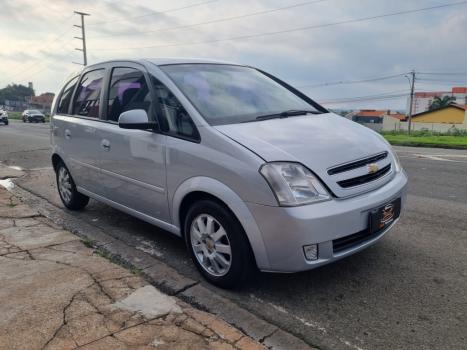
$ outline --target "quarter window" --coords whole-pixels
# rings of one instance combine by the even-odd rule
[[[62,114],[68,114],[69,108],[70,103],[72,95],[78,79],[78,77],[75,77],[66,84],[61,95],[59,102],[58,101],[57,113]]]
[[[82,77],[77,91],[73,108],[73,114],[93,118],[99,118],[100,98],[105,69],[100,69],[85,73]]]
[[[108,120],[117,122],[120,114],[126,111],[136,109],[143,109],[150,115],[151,100],[148,86],[144,74],[138,69],[122,67],[117,67],[112,70],[112,76],[109,88],[107,121]]]
[[[152,76],[152,85],[154,86],[156,99],[158,103],[159,111],[161,115],[161,123],[164,131],[172,135],[195,140],[199,140],[199,134],[193,121],[183,106],[169,89],[158,80]]]

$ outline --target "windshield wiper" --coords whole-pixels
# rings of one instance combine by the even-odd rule
[[[288,110],[280,113],[278,113],[263,115],[256,117],[256,120],[263,120],[279,118],[286,118],[291,116],[295,116],[304,115],[309,113],[314,114],[320,114],[322,113],[318,111],[306,110]]]

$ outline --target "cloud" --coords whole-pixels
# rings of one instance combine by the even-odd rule
[[[463,44],[467,30],[467,5],[355,23],[253,38],[182,46],[163,46],[178,43],[194,43],[329,23],[343,20],[437,5],[438,0],[381,2],[366,0],[357,1],[329,0],[263,15],[171,30],[169,28],[296,4],[294,0],[281,1],[241,0],[234,2],[218,1],[184,10],[169,12],[165,10],[201,2],[194,0],[178,2],[144,0],[136,2],[125,0],[59,0],[38,6],[36,0],[17,0],[4,3],[0,17],[3,51],[0,55],[0,86],[15,77],[21,82],[33,80],[38,91],[52,90],[67,72],[79,68],[70,61],[81,61],[81,53],[73,49],[81,44],[72,36],[80,36],[79,29],[71,26],[79,20],[71,14],[73,9],[89,12],[92,16],[86,18],[89,56],[90,63],[111,58],[180,56],[185,57],[209,57],[248,64],[262,68],[298,86],[341,80],[350,80],[409,71],[413,69],[429,71],[465,71],[467,52]],[[318,100],[369,95],[409,88],[405,78],[359,84],[303,89]],[[369,102],[350,105],[357,107],[405,107],[405,99],[395,101]],[[39,67],[19,75],[27,66],[35,62]],[[157,48],[131,49],[142,46],[162,46]],[[455,79],[467,81],[466,76]],[[106,52],[104,48],[117,48]],[[432,84],[433,89],[440,87]]]

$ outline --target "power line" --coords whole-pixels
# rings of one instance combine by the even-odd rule
[[[62,38],[72,30],[72,27],[69,27],[68,29],[59,34],[59,35],[48,41],[42,45],[46,45],[41,48],[42,52],[48,50],[51,46],[57,42],[61,41]],[[18,73],[17,69],[25,64],[21,63],[10,68],[9,71],[13,73],[14,74],[7,75],[8,79],[14,78],[17,74],[15,73]],[[32,64],[28,64],[24,67],[23,67],[19,73],[20,74],[23,74],[24,72],[29,70],[30,68],[35,66],[36,64],[34,61]],[[72,15],[66,18],[68,19],[66,20],[71,19]]]
[[[319,103],[324,105],[345,104],[349,104],[361,102],[378,101],[396,100],[397,99],[405,98],[409,95],[407,94],[398,94],[396,95],[388,96],[377,98],[358,99],[352,100],[347,100],[337,101],[339,100],[333,101],[319,101]]]
[[[121,18],[116,19],[112,20],[89,24],[89,26],[95,26],[110,23],[123,22],[128,21],[134,19],[142,18],[157,15],[163,13],[175,12],[178,11],[195,7],[219,1],[220,0],[210,0],[202,2],[201,2],[176,8],[174,8],[162,11],[158,11],[155,13],[146,14],[142,15],[129,17]]]
[[[467,72],[444,72],[446,73],[438,72],[417,72],[417,74],[424,75],[467,75]]]
[[[419,78],[416,80],[420,81],[431,82],[437,82],[449,84],[467,84],[467,82],[465,81],[454,81],[450,80],[432,79]]]
[[[272,13],[285,10],[304,6],[322,2],[328,1],[330,0],[314,0],[287,6],[266,10],[260,11],[239,15],[227,17],[201,22],[190,24],[156,29],[144,31],[125,33],[119,33],[93,36],[89,38],[97,38],[119,36],[131,36],[143,34],[168,31],[173,30],[191,28],[199,26],[230,21],[245,18],[261,15]]]
[[[177,43],[157,45],[132,47],[104,48],[95,48],[96,51],[120,51],[130,49],[145,49],[154,48],[171,47],[195,45],[221,42],[246,39],[269,36],[280,34],[311,30],[320,28],[336,26],[346,24],[362,22],[376,19],[396,16],[408,14],[455,6],[463,5],[467,4],[467,1],[457,2],[409,10],[393,12],[379,15],[363,17],[335,22],[294,28],[286,30],[277,31],[253,34],[220,39],[209,40],[194,42]]]
[[[298,86],[298,88],[314,88],[327,86],[331,86],[349,84],[362,83],[371,82],[390,79],[403,76],[408,73],[401,73],[399,74],[389,75],[377,77],[358,80],[347,80],[341,81],[327,82],[318,84],[310,85],[306,85]]]
[[[325,100],[325,103],[349,102],[354,102],[370,100],[392,98],[396,97],[407,96],[409,92],[405,89],[403,90],[397,90],[378,94],[359,96],[350,97],[346,97],[330,99]]]

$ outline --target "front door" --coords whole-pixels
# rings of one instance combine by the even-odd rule
[[[114,67],[111,72],[109,87],[105,101],[107,122],[102,124],[99,130],[100,142],[102,184],[104,188],[104,195],[107,199],[143,214],[166,222],[170,221],[167,198],[165,161],[166,136],[149,130],[131,130],[119,128],[118,123],[118,117],[123,112],[135,109],[144,109],[150,118],[154,119],[153,105],[148,84],[142,69],[137,66]]]

